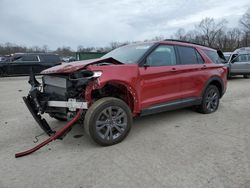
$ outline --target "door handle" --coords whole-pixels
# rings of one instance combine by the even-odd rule
[[[169,71],[174,72],[178,71],[175,69],[177,68],[173,68]]]
[[[203,70],[207,68],[207,67],[208,66],[204,65],[200,68]]]

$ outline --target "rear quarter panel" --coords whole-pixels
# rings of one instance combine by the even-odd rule
[[[197,49],[202,56],[205,62],[207,69],[205,69],[204,74],[204,79],[207,81],[211,80],[211,78],[216,78],[220,79],[223,83],[223,92],[224,94],[227,88],[227,81],[228,67],[224,64],[217,64],[212,62],[209,58],[203,51],[204,50],[197,48],[199,49]],[[200,94],[201,96],[203,91]],[[204,90],[205,88],[202,89]]]

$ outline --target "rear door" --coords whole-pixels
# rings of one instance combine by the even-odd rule
[[[27,54],[14,59],[9,63],[8,70],[8,74],[13,75],[28,75],[30,72],[30,68],[33,68],[33,72],[37,68],[39,60],[39,58],[35,55]]]
[[[25,74],[25,70],[27,66],[27,65],[23,60],[24,56],[23,55],[21,56],[13,57],[11,61],[9,62],[7,72],[8,75],[20,75]]]
[[[250,73],[250,54],[241,54],[235,58],[231,63],[231,73],[237,73],[235,74],[239,73],[241,74],[242,73]]]
[[[202,57],[198,51],[197,52],[196,48],[184,46],[177,46],[179,58],[180,58],[180,62],[181,64],[179,70],[181,73],[181,83],[180,88],[182,96],[183,99],[199,97],[200,93],[203,88],[205,80],[204,75],[206,75],[206,70],[207,68]]]
[[[140,95],[141,103],[141,108],[144,109],[151,106],[158,104],[176,100],[181,99],[180,92],[180,77],[178,71],[178,66],[176,54],[175,47],[171,45],[159,45],[154,51],[150,53],[146,59],[145,66],[139,67],[141,91],[140,90],[141,96]]]

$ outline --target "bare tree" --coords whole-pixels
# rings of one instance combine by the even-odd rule
[[[185,29],[181,28],[180,27],[174,35],[174,38],[180,40],[187,41],[187,37]]]
[[[240,22],[240,23],[246,31],[250,31],[250,8],[248,8],[248,9],[244,15],[242,17],[239,22]]]
[[[43,50],[41,51],[46,53],[50,50],[49,49],[48,45],[43,45],[41,50]]]
[[[217,24],[213,18],[204,18],[196,27],[198,31],[199,31],[201,35],[204,40],[205,44],[212,47],[216,47],[215,41],[217,36],[225,27],[225,24],[228,22],[225,20],[223,20],[218,23]]]
[[[58,49],[54,52],[62,56],[73,56],[74,54],[74,52],[70,49],[72,48],[64,46],[62,47],[56,48]]]
[[[249,46],[250,44],[250,8],[248,8],[248,9],[244,15],[242,17],[239,22],[241,26],[242,26],[244,30],[243,43],[244,46]]]

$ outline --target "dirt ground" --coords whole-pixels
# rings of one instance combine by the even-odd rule
[[[250,188],[250,79],[236,78],[229,80],[227,92],[221,101],[220,106],[217,112],[209,115],[200,114],[188,109],[167,112],[136,119],[129,135],[122,143],[109,147],[99,147],[86,137],[82,127],[76,125],[63,141],[55,141],[33,154],[25,157],[16,159],[13,154],[30,148],[35,145],[35,136],[42,132],[26,108],[21,97],[26,95],[29,89],[27,82],[27,77],[15,77],[13,78],[0,78],[0,188],[8,187],[12,188],[19,187],[29,188],[50,187],[74,187],[78,188],[95,187],[131,187],[212,187],[216,188],[225,187]],[[49,124],[56,129],[65,124],[56,120],[47,117]],[[40,142],[48,137],[44,135],[38,138]]]

